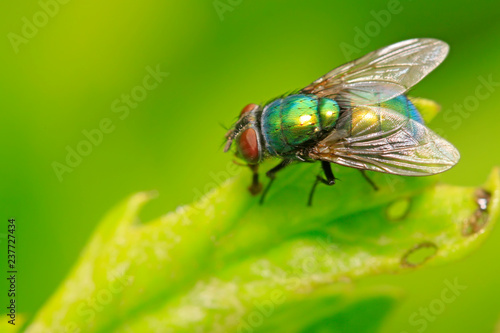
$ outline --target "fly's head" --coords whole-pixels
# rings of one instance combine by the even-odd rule
[[[244,107],[237,122],[233,126],[226,134],[226,144],[223,152],[228,152],[230,149],[234,140],[237,149],[236,152],[236,156],[242,159],[250,165],[255,165],[260,163],[263,158],[263,148],[261,140],[260,129],[258,125],[258,117],[260,116],[261,110],[260,106],[256,104],[249,104]]]

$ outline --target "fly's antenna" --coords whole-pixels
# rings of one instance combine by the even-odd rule
[[[227,141],[224,150],[224,152],[228,152],[231,147],[232,143],[237,136],[244,131],[249,128],[252,127],[252,122],[249,113],[242,116],[231,129],[227,132],[225,136]]]
[[[226,144],[224,150],[224,152],[228,152],[230,150],[232,143],[234,140],[239,134],[252,127],[252,123],[248,122],[246,118],[244,118],[243,122],[238,122],[236,126],[229,130],[226,134]]]
[[[226,140],[227,140],[224,148],[224,152],[228,152],[231,147],[233,141],[235,137],[235,133],[234,130],[229,130],[226,135]]]
[[[229,151],[231,147],[232,143],[232,141],[234,140],[230,139],[226,142],[225,148],[224,146],[224,151],[225,153]]]
[[[223,146],[225,146],[227,140],[224,138],[225,139],[221,140],[221,142],[218,148],[219,151]]]

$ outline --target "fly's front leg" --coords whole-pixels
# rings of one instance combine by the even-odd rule
[[[259,181],[258,164],[250,164],[248,165],[252,172],[252,183],[249,188],[248,188],[251,194],[255,196],[255,195],[259,194],[262,190],[262,185]]]
[[[248,166],[252,172],[252,182],[248,189],[251,194],[255,196],[255,195],[259,194],[262,190],[262,185],[259,181],[258,164],[244,164],[237,161],[233,161],[236,165],[243,166]]]
[[[333,173],[331,168],[331,164],[329,162],[321,161],[322,168],[325,176],[326,178],[321,177],[323,176],[318,175],[309,195],[308,206],[312,206],[313,197],[317,186],[320,182],[326,185],[330,186],[335,184],[336,179]]]
[[[275,179],[276,175],[277,171],[278,172],[287,166],[291,164],[292,160],[288,159],[284,159],[276,166],[267,172],[266,175],[270,180],[263,193],[260,199],[260,204],[264,204],[263,203],[268,192],[271,186]]]

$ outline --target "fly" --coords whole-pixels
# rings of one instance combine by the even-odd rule
[[[376,190],[376,186],[365,174],[365,170],[405,176],[426,176],[441,173],[453,167],[460,159],[459,151],[451,144],[426,127],[419,111],[419,104],[406,96],[407,91],[436,68],[447,56],[450,47],[444,42],[434,39],[411,39],[382,48],[332,70],[298,92],[277,98],[265,105],[249,104],[241,112],[238,120],[226,135],[225,152],[229,151],[234,141],[236,148],[236,156],[244,160],[253,172],[253,180],[249,190],[254,196],[261,191],[258,175],[258,165],[267,158],[280,158],[281,162],[266,173],[270,180],[261,197],[262,203],[278,172],[289,165],[300,162],[321,162],[324,176],[318,176],[310,192],[308,204],[312,204],[313,194],[318,184],[334,185],[336,179],[331,168],[331,163],[359,169]]]

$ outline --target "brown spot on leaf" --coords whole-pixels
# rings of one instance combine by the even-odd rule
[[[405,254],[402,258],[401,262],[401,266],[406,267],[416,267],[421,265],[436,255],[438,249],[437,245],[431,242],[423,242],[418,244],[405,253]]]
[[[489,218],[489,203],[491,198],[491,194],[487,191],[480,188],[475,191],[475,201],[477,205],[477,208],[471,216],[464,222],[462,230],[462,234],[465,236],[470,236],[478,233],[484,229],[488,222]]]
[[[386,212],[387,219],[391,221],[400,221],[404,219],[408,216],[411,206],[411,202],[410,198],[402,198],[393,202],[387,207]]]

